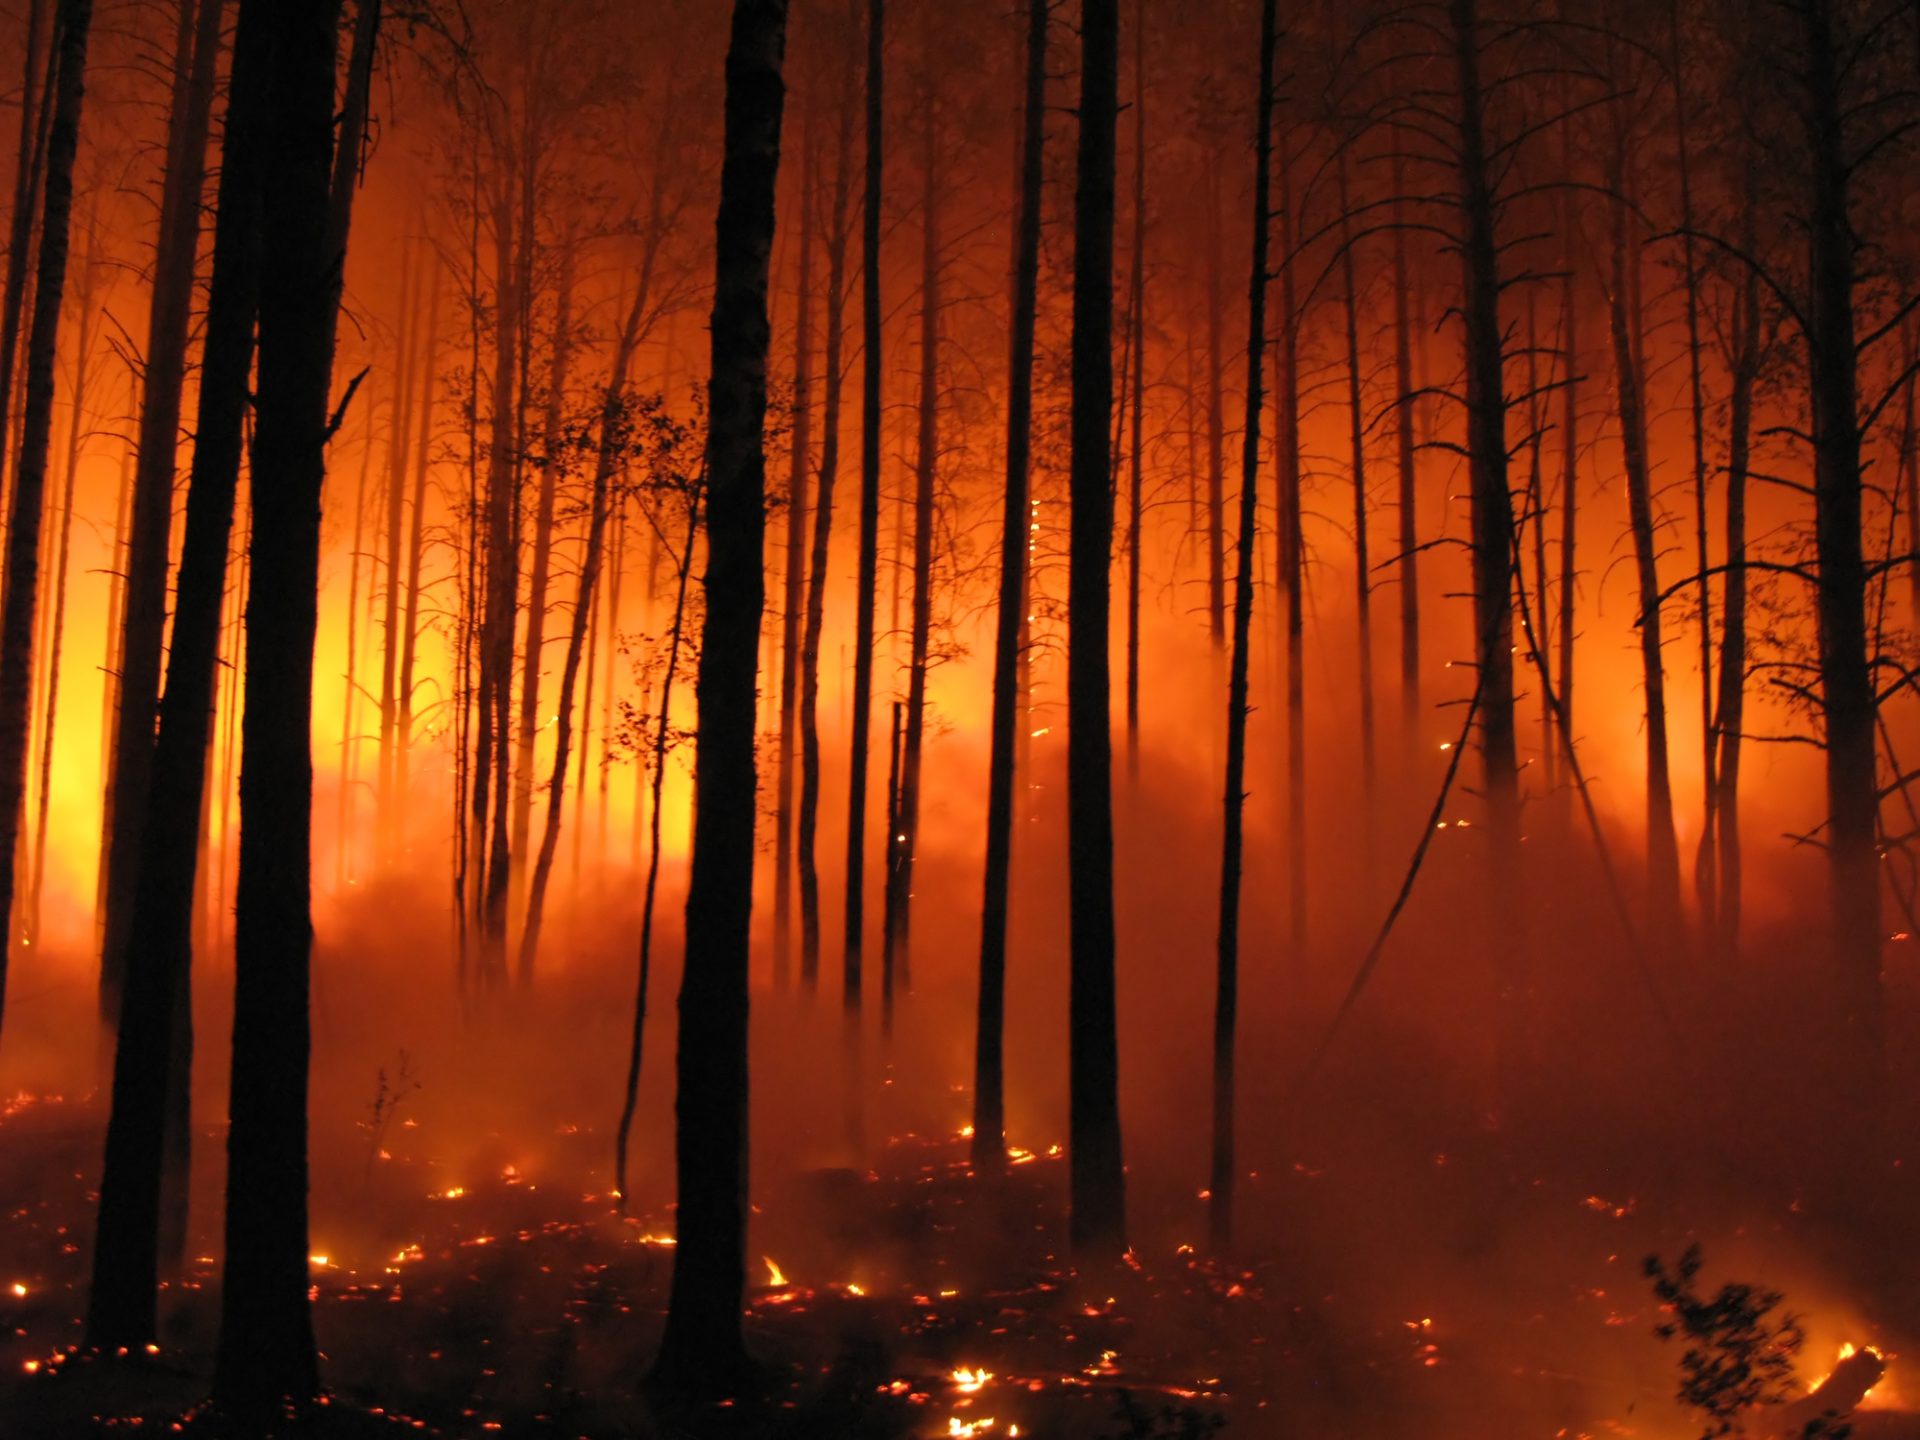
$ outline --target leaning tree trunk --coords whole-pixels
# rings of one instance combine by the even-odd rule
[[[1222,864],[1217,936],[1217,979],[1214,1033],[1212,1133],[1210,1176],[1209,1233],[1216,1250],[1231,1244],[1237,1168],[1235,1156],[1235,1063],[1239,978],[1239,951],[1251,625],[1256,548],[1257,493],[1266,321],[1276,29],[1276,0],[1263,0],[1261,15],[1247,361],[1246,415],[1236,550],[1232,648],[1228,697]]]
[[[1020,649],[1029,526],[1028,499],[1045,125],[1049,0],[1028,0],[1022,139],[1013,275],[1006,463],[995,635],[980,970],[976,1030],[972,1164],[982,1172],[997,1173],[1005,1163],[1004,1024],[1018,697],[1017,664]]]
[[[259,1421],[288,1401],[304,1405],[317,1391],[317,1361],[308,1296],[307,1119],[312,924],[310,886],[312,664],[317,615],[320,527],[334,322],[345,255],[345,219],[329,198],[339,0],[272,9],[271,155],[262,184],[258,371],[251,485],[251,576],[247,622],[224,1280],[214,1395],[229,1410]],[[357,139],[342,125],[341,150],[349,174],[357,160]]]
[[[736,0],[727,65],[726,115],[712,323],[708,456],[706,607],[697,681],[696,815],[686,914],[677,1068],[677,1236],[669,1307],[655,1375],[674,1388],[705,1393],[730,1392],[746,1378],[741,1326],[747,1216],[748,1030],[749,925],[754,864],[756,671],[763,593],[767,297],[784,92],[785,0]]]
[[[3,1020],[8,960],[14,934],[13,909],[18,838],[23,805],[33,677],[32,642],[38,593],[39,555],[54,394],[59,321],[67,267],[74,167],[84,92],[84,76],[92,12],[91,0],[60,0],[54,23],[54,71],[37,271],[26,355],[26,389],[21,442],[10,506],[3,598],[0,602],[0,1016]]]
[[[516,751],[512,831],[513,854],[525,857],[530,841],[532,794],[540,711],[541,681],[559,473],[558,458],[569,357],[575,246],[570,236],[563,243],[540,464],[540,480],[535,509]],[[532,982],[537,946],[522,941],[518,959],[518,983]],[[550,814],[558,809],[561,791],[558,782],[548,796]],[[530,905],[522,936],[537,929]],[[552,774],[563,777],[565,769],[556,766]]]
[[[1871,1109],[1882,1102],[1885,1061],[1885,1018],[1881,977],[1880,886],[1877,844],[1876,703],[1865,628],[1867,581],[1861,534],[1863,489],[1853,288],[1857,282],[1854,234],[1849,220],[1849,178],[1833,17],[1828,0],[1807,0],[1804,11],[1805,124],[1810,168],[1808,357],[1813,428],[1817,622],[1820,692],[1824,712],[1830,916],[1835,982],[1847,1053],[1856,1058],[1855,1100]]]
[[[1112,287],[1118,85],[1118,0],[1083,0],[1073,295],[1068,644],[1068,744],[1070,967],[1069,1143],[1072,1247],[1081,1259],[1117,1259],[1125,1249],[1125,1181],[1118,1096],[1109,657],[1111,548],[1114,501],[1110,486],[1109,423],[1113,396]]]
[[[262,127],[270,33],[267,7],[252,3],[242,8],[229,80],[197,416],[173,630],[154,758],[153,789],[136,898],[116,1056],[86,1329],[86,1344],[108,1352],[123,1346],[133,1353],[156,1338],[157,1237],[163,1181],[162,1137],[165,1100],[185,1057],[172,1053],[173,1015],[185,1015],[197,853],[191,832],[205,786],[226,585],[226,571],[241,459],[258,281]]]
[[[1631,307],[1632,270],[1639,263],[1628,232],[1626,142],[1623,133],[1615,139],[1611,209],[1612,282],[1609,287],[1608,308],[1625,479],[1638,584],[1640,642],[1644,691],[1647,777],[1647,823],[1646,859],[1650,915],[1658,932],[1671,934],[1680,919],[1680,876],[1674,822],[1667,730],[1659,577],[1641,370],[1634,342],[1637,327]]]
[[[188,5],[182,5],[145,355],[119,669],[111,829],[107,836],[107,881],[100,995],[102,1019],[110,1026],[117,1021],[151,780],[154,728],[161,676],[174,485],[191,315],[208,130],[223,7],[219,0],[199,0],[199,12],[189,28]]]
[[[556,708],[556,737],[542,837],[531,880],[516,969],[521,983],[530,982],[535,966],[545,900],[562,826],[566,770],[571,757],[574,693],[582,665],[589,619],[593,612],[602,559],[612,491],[621,454],[617,438],[626,397],[627,376],[643,318],[641,290],[621,332],[601,416],[601,440],[594,471],[589,506],[588,527]],[[558,437],[558,419],[548,427],[550,436]]]

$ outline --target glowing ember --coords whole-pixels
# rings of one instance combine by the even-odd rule
[[[957,1389],[966,1394],[978,1393],[993,1377],[991,1373],[983,1367],[976,1368],[960,1367],[952,1371],[950,1378]]]
[[[323,1269],[330,1268],[332,1264],[331,1258],[325,1254],[315,1254],[309,1256],[310,1267],[317,1269]]]
[[[29,1293],[28,1288],[23,1282],[15,1282],[10,1287],[11,1291],[14,1296],[23,1298]]]
[[[976,1436],[992,1430],[996,1424],[995,1417],[983,1417],[972,1420],[964,1420],[958,1416],[949,1418],[946,1434],[950,1439]],[[1017,1434],[1017,1429],[1010,1429],[1008,1434]]]

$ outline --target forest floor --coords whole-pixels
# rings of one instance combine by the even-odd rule
[[[380,1201],[312,1263],[316,1322],[331,1398],[316,1434],[486,1437],[978,1437],[1421,1436],[1638,1436],[1688,1440],[1700,1431],[1672,1403],[1678,1348],[1653,1338],[1659,1314],[1639,1268],[1647,1252],[1675,1253],[1691,1232],[1652,1203],[1514,1169],[1490,1139],[1407,1165],[1389,1184],[1364,1164],[1300,1167],[1278,1180],[1253,1180],[1241,1203],[1297,1237],[1240,1268],[1199,1254],[1205,1206],[1192,1202],[1194,1243],[1146,1246],[1110,1273],[1076,1275],[1063,1263],[1065,1163],[1021,1150],[1001,1182],[971,1174],[963,1136],[897,1138],[873,1171],[815,1171],[783,1189],[761,1186],[747,1331],[768,1376],[764,1399],[691,1412],[650,1403],[642,1380],[659,1333],[672,1257],[667,1216],[620,1217],[605,1194],[581,1193],[558,1160],[537,1176],[503,1164],[485,1180],[450,1186],[398,1125],[368,1154]],[[136,1362],[89,1359],[76,1351],[86,1283],[98,1117],[87,1106],[17,1097],[0,1111],[0,1434],[31,1440],[168,1432],[205,1395],[216,1319],[216,1268],[204,1255],[163,1299],[163,1347]],[[1913,1279],[1889,1279],[1886,1303],[1810,1295],[1776,1272],[1748,1277],[1780,1286],[1807,1316],[1806,1381],[1829,1366],[1839,1337],[1896,1351],[1891,1374],[1855,1425],[1856,1440],[1920,1434],[1901,1409],[1903,1328],[1898,1319]],[[1779,1244],[1804,1255],[1819,1246],[1792,1200],[1761,1225],[1736,1227],[1736,1264]],[[1353,1249],[1353,1215],[1371,1214],[1372,1244]],[[605,1137],[560,1134],[582,1161]]]

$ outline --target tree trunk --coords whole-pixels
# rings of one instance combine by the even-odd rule
[[[1220,186],[1216,158],[1211,149],[1206,153],[1207,237],[1206,276],[1207,298],[1208,433],[1207,512],[1207,605],[1209,638],[1216,649],[1224,645],[1226,637],[1224,534],[1225,436],[1224,399],[1224,268]]]
[[[515,767],[519,778],[514,795],[512,853],[525,856],[530,842],[532,791],[540,717],[540,696],[555,510],[559,478],[557,451],[560,444],[566,381],[571,348],[571,311],[576,246],[570,235],[562,243],[561,265],[556,302],[555,328],[540,460],[540,484],[536,502]],[[530,899],[519,956],[519,983],[530,984],[536,949],[523,939],[537,928]],[[558,810],[562,786],[557,781],[547,797],[550,811]],[[561,778],[564,769],[556,767],[552,774]],[[570,719],[561,719],[559,725],[570,725]],[[565,703],[556,714],[567,712]]]
[[[1070,975],[1070,1235],[1074,1253],[1083,1260],[1116,1260],[1125,1249],[1125,1182],[1118,1101],[1109,654],[1111,596],[1109,567],[1114,507],[1110,485],[1109,424],[1113,397],[1112,286],[1118,84],[1118,0],[1083,0],[1073,295],[1068,639]]]
[[[1348,392],[1350,461],[1354,494],[1353,527],[1356,571],[1355,588],[1362,784],[1368,872],[1371,868],[1373,811],[1376,781],[1371,602],[1371,567],[1368,538],[1368,504],[1365,447],[1366,420],[1363,408],[1356,270],[1350,220],[1352,209],[1349,190],[1347,150],[1342,146],[1336,166],[1337,202],[1339,208]]]
[[[1302,541],[1302,477],[1299,413],[1299,334],[1293,250],[1295,233],[1290,164],[1283,148],[1277,168],[1281,254],[1279,270],[1280,306],[1276,434],[1278,450],[1280,581],[1286,597],[1286,614],[1287,808],[1286,815],[1290,952],[1297,958],[1304,956],[1308,938],[1307,742],[1304,679],[1305,556]]]
[[[1413,339],[1409,313],[1411,280],[1408,263],[1406,232],[1402,224],[1404,181],[1399,137],[1395,135],[1391,179],[1393,194],[1393,260],[1398,508],[1401,588],[1399,612],[1400,627],[1402,724],[1409,751],[1416,749],[1421,705],[1417,481],[1415,421],[1416,398],[1412,362]]]
[[[1715,899],[1718,789],[1715,777],[1717,759],[1714,724],[1713,619],[1709,545],[1708,482],[1705,452],[1706,428],[1693,203],[1689,146],[1687,90],[1682,42],[1680,0],[1668,0],[1670,64],[1674,90],[1674,139],[1679,195],[1688,366],[1692,488],[1695,512],[1695,558],[1700,587],[1697,639],[1701,672],[1700,710],[1703,777],[1703,821],[1695,865],[1695,886],[1704,926],[1713,926],[1718,907]]]
[[[747,1212],[749,927],[754,863],[756,664],[763,595],[767,294],[784,92],[782,73],[787,7],[783,0],[737,0],[727,63],[726,117],[713,308],[708,453],[706,609],[697,680],[696,797],[677,1058],[677,1238],[669,1308],[655,1375],[674,1388],[705,1393],[732,1391],[744,1379],[745,1357],[741,1328]]]
[[[1853,290],[1857,280],[1854,234],[1849,220],[1849,180],[1833,20],[1829,0],[1811,0],[1803,7],[1805,115],[1811,195],[1809,222],[1810,310],[1807,340],[1813,429],[1817,625],[1821,697],[1824,713],[1831,942],[1845,1049],[1855,1065],[1853,1101],[1873,1109],[1884,1103],[1885,1027],[1882,985],[1875,722],[1877,709],[1867,647],[1865,606],[1867,581],[1862,549],[1862,475]]]
[[[396,728],[401,557],[403,553],[407,463],[411,442],[413,381],[419,325],[412,243],[403,246],[398,332],[396,337],[392,411],[387,451],[385,538],[384,573],[376,794],[375,852],[383,862],[391,855],[390,834],[394,822],[393,755]]]
[[[982,1172],[997,1173],[1005,1164],[1004,1022],[1018,702],[1017,665],[1020,648],[1029,537],[1028,499],[1045,126],[1049,0],[1028,0],[1019,187],[1016,202],[1006,460],[995,634],[980,969],[976,1029],[972,1164]]]
[[[58,52],[50,49],[44,57],[41,53],[54,0],[30,0],[26,21],[21,96],[21,120],[16,158],[5,284],[0,294],[0,469],[4,469],[17,418],[13,415],[21,328],[33,258],[33,246],[53,103],[52,83],[57,70]],[[0,558],[0,585],[4,585],[4,560]],[[11,488],[6,489],[8,513],[11,509]],[[47,89],[42,93],[43,70]]]
[[[839,461],[844,370],[842,365],[851,155],[854,114],[853,53],[849,45],[837,137],[837,155],[828,234],[828,285],[823,363],[825,386],[821,461],[811,534],[806,602],[800,662],[801,786],[796,841],[801,914],[801,989],[810,996],[818,986],[820,933],[819,888],[815,849],[820,783],[820,751],[817,719],[821,640],[834,499]]]
[[[1742,851],[1739,796],[1747,661],[1746,492],[1751,470],[1751,430],[1760,363],[1761,292],[1758,272],[1747,266],[1741,278],[1734,321],[1735,349],[1730,370],[1729,424],[1725,526],[1727,576],[1714,731],[1717,744],[1715,815],[1717,846],[1715,940],[1724,956],[1738,955],[1742,915]],[[1756,252],[1757,228],[1752,159],[1748,158],[1742,209],[1743,245],[1749,255]]]
[[[1251,625],[1257,536],[1257,490],[1265,346],[1276,28],[1276,0],[1263,0],[1261,13],[1247,365],[1246,416],[1236,550],[1232,650],[1228,696],[1222,863],[1217,936],[1217,980],[1214,1034],[1209,1230],[1213,1247],[1223,1250],[1231,1244],[1237,1171],[1235,1156],[1235,1059],[1237,1031],[1240,914]],[[1349,271],[1350,346],[1352,295]]]
[[[334,323],[345,256],[346,222],[339,194],[329,199],[339,0],[271,10],[273,69],[260,228],[259,363],[251,487],[251,575],[247,627],[224,1280],[213,1395],[228,1411],[260,1421],[287,1401],[306,1404],[318,1390],[317,1363],[308,1295],[307,1118],[312,923],[310,905],[311,701],[321,513]],[[349,103],[339,146],[349,187],[359,151]],[[370,12],[377,23],[377,3],[367,0],[356,28],[356,61]]]
[[[1631,301],[1638,256],[1630,238],[1625,187],[1628,181],[1627,140],[1623,130],[1616,132],[1612,169],[1611,230],[1612,270],[1608,306],[1623,460],[1638,585],[1638,617],[1645,704],[1647,783],[1647,824],[1646,857],[1650,915],[1657,933],[1671,934],[1680,919],[1678,850],[1674,827],[1667,731],[1659,577],[1641,370],[1634,341],[1636,326]]]
[[[356,717],[361,689],[358,676],[359,622],[361,600],[360,575],[364,547],[368,484],[374,450],[372,409],[370,405],[355,494],[353,533],[346,612],[347,632],[336,823],[336,893],[343,893],[352,877],[353,836],[357,814],[356,753],[357,748]]]
[[[897,823],[889,831],[896,862],[889,867],[883,986],[887,1015],[891,1015],[893,993],[911,988],[910,923],[920,810],[932,612],[932,563],[939,443],[940,273],[938,100],[932,77],[939,72],[931,21],[926,34],[927,92],[923,99],[922,207],[923,225],[920,388],[915,483],[909,674],[900,769]]]
[[[1136,10],[1134,57],[1134,119],[1132,268],[1129,282],[1131,414],[1130,418],[1127,553],[1127,610],[1125,703],[1128,780],[1137,780],[1139,765],[1139,684],[1143,495],[1146,220],[1146,0],[1139,0]]]
[[[636,302],[622,330],[601,415],[601,440],[592,482],[588,529],[556,708],[556,741],[542,838],[530,885],[517,965],[520,983],[530,983],[535,965],[545,898],[561,830],[566,771],[571,755],[574,694],[582,663],[589,618],[593,611],[616,468],[620,458],[618,434],[626,399],[627,376],[643,317],[641,306]],[[548,432],[551,444],[558,439],[558,419],[550,411]],[[551,448],[547,455],[549,473],[556,469]]]
[[[881,462],[882,378],[880,241],[883,173],[884,0],[867,0],[866,161],[862,243],[863,299],[862,343],[863,349],[862,438],[860,508],[845,887],[843,1006],[855,1018],[861,1010],[866,824],[879,519],[879,475]]]
[[[793,421],[786,511],[775,820],[774,975],[776,988],[783,991],[790,985],[793,866],[793,794],[802,615],[805,589],[808,470],[812,459],[812,269],[815,172],[814,107],[809,103],[803,118],[800,225],[794,345]]]
[[[13,909],[18,839],[24,796],[33,671],[32,641],[38,595],[39,552],[54,395],[59,322],[67,267],[74,167],[84,91],[84,73],[92,12],[91,0],[60,0],[54,26],[55,67],[33,312],[27,340],[22,438],[10,506],[4,598],[0,603],[0,1020],[4,1017],[7,964],[14,934]]]
[[[172,505],[198,241],[206,145],[220,36],[221,0],[199,0],[197,19],[183,0],[176,46],[175,72],[142,386],[119,673],[112,829],[107,838],[107,889],[100,1000],[103,1020],[111,1027],[117,1021],[148,801],[165,628]]]
[[[401,652],[396,689],[396,721],[393,792],[397,810],[393,840],[401,856],[407,852],[412,732],[424,544],[424,516],[431,462],[441,284],[440,266],[434,265],[427,301],[428,319],[421,365],[421,390],[418,401],[418,427],[410,511],[405,605],[401,633]]]
[[[173,634],[154,758],[154,785],[134,910],[125,1004],[121,1011],[86,1331],[89,1347],[137,1351],[156,1337],[157,1234],[163,1185],[163,1096],[186,1078],[187,1051],[173,1051],[171,1016],[186,1016],[196,852],[189,832],[204,788],[226,589],[227,564],[241,458],[260,262],[258,230],[271,23],[267,7],[250,3],[241,9],[229,82],[200,387]]]
[[[40,945],[41,905],[46,875],[54,749],[57,732],[75,486],[86,434],[86,405],[94,345],[100,259],[97,204],[89,225],[89,249],[82,266],[80,291],[75,298],[78,315],[73,382],[60,509],[60,525],[54,551],[53,606],[46,642],[47,653],[45,697],[42,705],[35,820],[28,911],[23,931],[31,944]]]
[[[1507,417],[1495,209],[1486,148],[1477,0],[1450,0],[1459,132],[1458,165],[1463,228],[1461,238],[1472,575],[1482,787],[1489,828],[1485,896],[1490,904],[1511,905],[1522,893],[1519,878],[1520,825],[1512,650],[1513,522],[1508,474]],[[1487,934],[1482,942],[1494,946],[1501,1098],[1513,1099],[1521,1087],[1527,1028],[1527,977],[1515,946]]]
[[[646,771],[652,791],[647,805],[649,842],[646,877],[643,893],[636,996],[623,1107],[617,1129],[615,1167],[616,1197],[625,1208],[629,1147],[632,1128],[637,1111],[651,979],[653,935],[661,856],[662,803],[666,763],[671,741],[671,711],[684,643],[688,588],[699,524],[701,497],[698,486],[687,495],[685,542],[676,562],[676,592],[669,634],[669,650]]]

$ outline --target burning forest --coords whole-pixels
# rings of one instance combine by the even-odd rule
[[[1879,0],[20,0],[0,14],[7,194],[0,349],[0,1436],[1123,1440],[1329,1435],[1363,1440],[1920,1438],[1920,1286],[1906,1257],[1920,1163],[1920,6]]]

